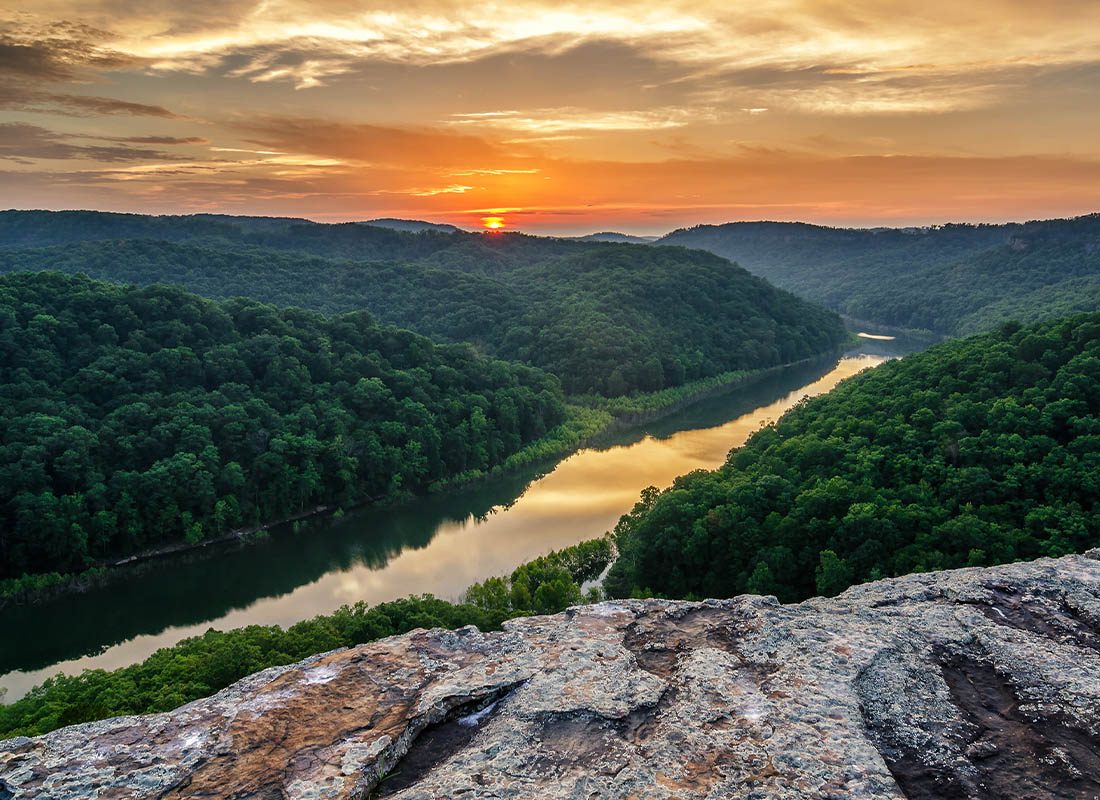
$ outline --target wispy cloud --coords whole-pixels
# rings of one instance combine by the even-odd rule
[[[231,124],[251,143],[270,151],[332,157],[365,165],[407,165],[475,169],[506,169],[497,165],[513,160],[515,155],[480,137],[454,132],[421,127],[414,128],[337,122],[314,118],[269,116],[236,121]]]
[[[497,128],[540,134],[551,134],[567,132],[604,131],[656,130],[682,127],[693,121],[714,118],[713,109],[686,109],[678,108],[649,111],[601,111],[571,107],[539,109],[457,113],[445,122],[450,125]]]
[[[184,137],[148,135],[144,136],[110,137],[106,140],[112,141],[139,144],[168,145],[204,145],[209,144],[209,140],[203,137],[193,136]]]
[[[0,158],[26,163],[28,159],[66,160],[83,159],[108,163],[112,162],[169,158],[165,153],[151,149],[117,145],[111,146],[88,146],[74,143],[73,138],[38,126],[24,123],[0,123]]]
[[[423,189],[413,189],[397,192],[420,197],[432,197],[444,194],[463,194],[473,190],[477,187],[466,185],[456,184],[452,184],[444,187]]]
[[[51,84],[82,81],[100,71],[136,66],[140,61],[134,56],[102,46],[102,40],[110,36],[106,32],[81,23],[62,22],[13,24],[0,22],[0,108],[17,111],[46,112],[80,116],[114,114],[171,118],[177,116],[163,106],[76,92],[45,88]]]
[[[477,176],[525,175],[538,173],[541,170],[534,168],[528,169],[473,169],[448,173],[454,177]]]

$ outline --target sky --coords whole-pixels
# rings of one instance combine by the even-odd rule
[[[325,222],[398,216],[477,227],[498,216],[508,229],[564,234],[608,230],[653,234],[699,223],[768,219],[865,226],[1035,219],[1100,211],[1100,3],[1095,0],[730,0],[453,2],[449,0],[37,0],[32,4],[0,0],[0,207],[301,216]]]

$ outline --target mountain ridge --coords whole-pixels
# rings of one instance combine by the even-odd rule
[[[67,212],[0,212],[0,272],[55,270],[85,273],[98,279],[140,284],[170,283],[218,300],[238,296],[332,313],[366,309],[383,323],[405,327],[440,341],[467,342],[497,357],[543,367],[557,376],[568,393],[613,396],[661,390],[738,369],[768,367],[829,351],[847,339],[837,315],[803,301],[713,254],[683,248],[575,241],[515,234],[405,232],[355,223],[330,225],[285,223],[264,227],[196,217],[178,218]]]
[[[1001,224],[949,224],[916,228],[836,228],[797,222],[737,222],[677,229],[657,242],[700,248],[724,257],[777,285],[847,316],[897,327],[929,330],[946,335],[985,331],[1008,319],[1030,322],[1100,308],[1100,213],[1077,217]]]

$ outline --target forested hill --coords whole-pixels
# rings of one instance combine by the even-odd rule
[[[925,329],[947,334],[980,332],[1008,319],[1032,322],[1100,308],[1100,214],[1077,218],[1002,225],[952,225],[915,229],[839,229],[796,223],[763,222],[702,226],[675,231],[662,239],[661,243],[697,247],[724,256],[781,287],[856,318],[896,326]]]
[[[0,277],[0,549],[0,579],[39,572],[80,570],[91,562],[185,539],[195,541],[253,523],[270,521],[324,504],[349,504],[425,490],[436,482],[493,468],[564,420],[564,405],[558,380],[538,370],[478,356],[468,345],[440,345],[407,331],[378,326],[362,311],[333,317],[299,309],[281,309],[242,299],[216,303],[170,287],[133,288],[52,273]]]
[[[420,258],[450,245],[452,239],[470,235],[432,231],[410,232],[364,223],[322,224],[298,218],[258,217],[204,214],[182,216],[170,215],[160,216],[92,211],[0,211],[0,247],[5,248],[144,239],[175,242],[216,242],[219,247],[255,246],[329,256],[374,260]]]
[[[915,572],[1077,553],[1100,544],[1100,313],[1024,328],[1010,324],[991,334],[949,342],[854,377],[828,394],[803,404],[732,452],[724,468],[682,476],[667,492],[650,491],[616,529],[620,556],[605,584],[614,595],[730,597],[744,592],[774,594],[784,601],[837,592],[852,583]]]
[[[7,212],[0,214],[0,272],[50,269],[139,284],[170,283],[215,299],[239,296],[332,312],[367,309],[381,321],[454,342],[470,342],[491,355],[536,366],[557,375],[568,393],[596,393],[612,396],[658,390],[736,370],[774,366],[828,351],[846,339],[837,315],[783,291],[711,254],[682,248],[575,241],[510,234],[408,233],[356,224],[325,225],[288,220],[221,217],[149,217],[88,212]]]

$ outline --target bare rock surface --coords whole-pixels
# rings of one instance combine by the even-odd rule
[[[1100,798],[1100,550],[1082,556],[912,576],[853,587],[841,596],[786,606],[755,596],[697,603],[655,600],[611,602],[575,608],[560,615],[513,620],[502,632],[419,631],[255,674],[209,698],[168,713],[115,719],[66,728],[38,738],[0,741],[0,799],[23,798],[281,798],[308,799],[386,797],[414,800],[453,798],[1074,798]]]

